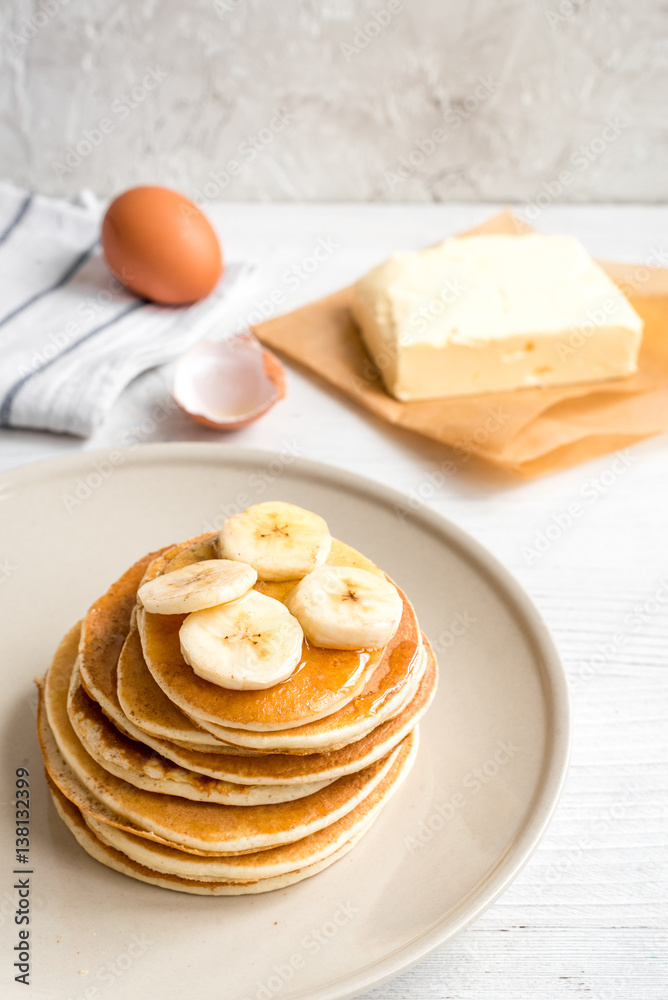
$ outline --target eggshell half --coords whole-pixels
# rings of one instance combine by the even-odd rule
[[[268,409],[285,396],[285,372],[279,361],[271,352],[264,350],[252,333],[245,331],[232,337],[219,341],[203,340],[185,353],[176,366],[173,387],[173,398],[186,414],[203,425],[220,430],[234,430],[245,426],[262,416]]]

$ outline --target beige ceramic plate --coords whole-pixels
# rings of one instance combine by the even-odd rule
[[[100,1000],[148,996],[171,1000],[198,996],[235,1000],[332,1000],[360,994],[416,961],[475,919],[520,871],[547,825],[564,779],[569,740],[569,711],[564,676],[550,635],[527,597],[497,562],[457,528],[426,510],[404,513],[399,494],[341,471],[284,456],[214,445],[168,444],[107,453],[84,452],[14,471],[0,479],[0,623],[2,639],[2,838],[3,890],[0,923],[1,968],[7,984],[19,928],[13,922],[14,817],[10,808],[15,768],[28,765],[32,790],[31,881],[32,1000],[50,998]],[[327,518],[333,534],[359,548],[389,572],[414,600],[421,623],[439,652],[441,687],[423,727],[417,766],[371,832],[352,853],[323,874],[282,891],[254,897],[206,898],[172,893],[122,877],[87,858],[58,819],[49,802],[34,733],[33,676],[43,672],[61,635],[128,564],[146,551],[218,526],[228,512],[267,498],[281,498],[313,509]],[[11,983],[9,996],[25,996],[24,987]]]

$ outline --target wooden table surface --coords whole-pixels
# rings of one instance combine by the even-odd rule
[[[520,579],[551,627],[571,683],[574,718],[572,760],[564,794],[545,838],[521,875],[476,924],[400,977],[365,995],[364,1000],[507,1000],[563,1000],[567,998],[660,1000],[668,996],[666,925],[668,690],[666,671],[668,627],[668,438],[663,436],[548,478],[525,482],[471,460],[446,478],[433,475],[450,454],[439,445],[384,424],[290,365],[288,397],[261,421],[227,438],[197,426],[178,411],[159,424],[150,417],[155,404],[168,399],[168,370],[146,373],[127,390],[96,434],[87,441],[26,431],[0,431],[0,471],[80,448],[101,448],[160,440],[225,440],[244,446],[280,450],[288,445],[300,455],[344,467],[418,496],[484,543]],[[339,288],[396,249],[419,248],[477,223],[493,212],[494,206],[221,205],[210,207],[229,257],[255,257],[260,262],[252,285],[239,294],[239,311],[250,320],[284,311]],[[595,256],[639,263],[659,256],[668,263],[668,208],[552,206],[533,223],[538,230],[578,235]],[[535,541],[577,499],[585,511],[535,555]],[[319,244],[321,260],[314,269],[310,258]]]

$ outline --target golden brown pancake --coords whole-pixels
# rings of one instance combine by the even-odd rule
[[[128,634],[136,600],[136,592],[148,565],[165,549],[155,553],[151,553],[139,560],[116,581],[91,607],[83,620],[79,652],[79,666],[82,682],[88,694],[98,702],[105,711],[108,700],[117,701],[116,665],[124,642]]]
[[[372,727],[401,710],[415,690],[401,690],[401,670],[405,665],[399,657],[386,657],[381,669],[370,679],[360,701],[355,702],[365,717],[358,719],[350,707],[341,714],[335,712],[331,717],[331,728],[323,720],[274,735],[241,732],[236,730],[228,735],[239,741],[236,745],[226,743],[219,747],[228,755],[237,752],[252,754],[271,751],[286,753],[326,752],[366,735]],[[117,666],[114,660],[118,651],[118,643],[107,641],[105,630],[112,621],[114,635],[119,638],[123,629],[129,627],[131,594],[144,573],[150,556],[145,558],[120,579],[93,607],[85,620],[80,649],[80,668],[84,685],[117,727],[135,739],[143,739],[143,734],[130,726],[121,707],[113,681],[117,678]],[[179,726],[182,720],[192,733],[198,733],[212,741],[205,747],[199,740],[193,745],[173,737],[171,742],[189,749],[215,752],[220,742],[189,721],[175,706],[171,706],[173,715],[169,716],[169,701],[164,697],[157,705],[154,715],[168,725],[170,721]],[[159,689],[152,680],[146,680],[147,671],[143,662],[137,659],[136,647],[128,649],[134,679],[140,679],[147,704]],[[209,554],[201,546],[211,543],[206,538],[198,543],[186,547],[172,563],[178,567],[178,560]],[[408,661],[407,677],[421,665],[414,658]],[[165,551],[167,556],[176,551],[179,545]],[[402,647],[400,653],[410,652],[410,648]],[[414,687],[419,675],[414,676]],[[388,672],[388,662],[393,668]]]
[[[146,836],[194,853],[210,852],[223,854],[255,851],[292,842],[320,829],[340,818],[362,801],[385,776],[399,750],[362,771],[338,779],[312,795],[292,802],[252,806],[231,806],[188,800],[173,795],[144,791],[111,774],[97,764],[82,746],[71,726],[66,709],[55,704],[57,733],[52,730],[47,717],[43,686],[39,687],[38,734],[47,771],[63,793],[83,811],[141,836]],[[109,815],[122,818],[110,820]]]
[[[264,732],[294,728],[329,716],[348,703],[362,691],[377,668],[385,669],[390,657],[401,657],[407,669],[419,654],[420,636],[415,613],[407,598],[399,591],[404,603],[403,617],[395,634],[385,647],[377,650],[334,650],[311,646],[305,639],[300,663],[288,679],[263,690],[230,690],[200,678],[184,661],[180,648],[179,631],[186,615],[155,615],[137,607],[137,621],[146,663],[156,682],[171,701],[203,728],[208,728],[208,723],[238,729]],[[334,539],[327,563],[334,565],[355,565],[380,575],[380,570],[358,552]],[[258,582],[255,589],[279,600],[284,598],[297,581],[279,583]],[[154,560],[145,578],[169,570],[169,552]]]
[[[248,752],[309,754],[335,749],[365,736],[375,727],[399,713],[414,696],[426,665],[424,652],[409,658],[409,651],[399,644],[394,652],[387,656],[359,695],[342,708],[321,720],[287,730],[260,733],[227,729],[203,722],[218,737],[217,752],[227,753],[232,745]],[[118,701],[126,717],[142,732],[153,734],[158,730],[166,735],[161,737],[188,749],[214,752],[208,747],[189,744],[170,733],[170,726],[175,725],[180,736],[184,731],[181,720],[172,713],[177,711],[182,719],[186,718],[169,700],[150,674],[136,632],[131,629],[118,662]]]
[[[322,870],[348,851],[367,830],[410,769],[417,749],[417,724],[434,696],[438,672],[431,648],[420,632],[412,605],[402,593],[403,615],[398,630],[384,648],[376,650],[327,650],[303,644],[301,662],[289,679],[264,690],[228,690],[198,677],[180,653],[179,628],[186,615],[151,615],[136,600],[141,582],[204,559],[216,558],[215,535],[204,535],[153,553],[136,562],[90,609],[83,622],[64,637],[39,692],[38,733],[52,796],[59,814],[83,848],[103,864],[145,882],[185,892],[214,895],[256,893],[282,887]],[[352,548],[333,539],[329,564],[361,567],[384,578],[381,570]],[[297,581],[277,583],[257,581],[255,589],[281,602]]]
[[[213,752],[221,752],[224,748],[219,740],[198,726],[173,704],[155,681],[146,664],[136,624],[134,620],[117,662],[117,692],[119,704],[126,718],[138,729],[159,739],[177,740],[190,748]]]
[[[133,835],[84,815],[85,822],[102,841],[120,850],[134,860],[156,871],[179,875],[185,878],[217,878],[238,881],[280,876],[305,865],[317,863],[337,851],[352,838],[367,830],[409,771],[415,756],[417,742],[411,748],[407,743],[386,776],[359,805],[344,817],[331,825],[294,843],[253,854],[246,854],[233,857],[195,856]]]
[[[419,720],[430,705],[436,690],[437,678],[436,662],[428,641],[423,636],[427,658],[427,666],[416,692],[405,708],[386,722],[380,723],[365,736],[336,750],[306,754],[258,753],[254,756],[230,755],[222,745],[220,754],[187,749],[171,741],[155,739],[130,728],[129,732],[133,739],[142,740],[161,755],[185,768],[220,779],[253,783],[263,783],[317,780],[336,777],[356,771],[385,755],[402,739]],[[71,719],[77,734],[89,751],[87,733],[79,729],[76,718]]]
[[[156,872],[134,861],[121,852],[99,840],[83,820],[81,813],[55,786],[51,786],[52,796],[58,814],[80,845],[91,857],[112,869],[141,881],[168,889],[200,895],[236,895],[260,893],[282,888],[322,871],[347,853],[355,845],[357,837],[352,839],[335,853],[316,864],[304,867],[285,875],[248,882],[234,882],[209,879],[199,880],[183,878],[179,876]]]
[[[184,768],[167,759],[144,744],[122,734],[102,712],[98,704],[86,694],[75,668],[80,626],[75,626],[62,641],[46,677],[45,694],[47,714],[53,731],[58,727],[54,719],[65,705],[72,728],[86,750],[101,767],[137,787],[152,791],[171,794],[197,801],[209,801],[233,805],[252,805],[291,800],[313,794],[333,779],[324,779],[298,784],[253,784],[233,783]]]
[[[421,643],[417,656],[412,657],[408,665],[405,658],[399,656],[396,672],[389,660],[372,676],[362,692],[335,713],[317,721],[287,730],[264,732],[235,730],[215,725],[209,722],[201,722],[206,728],[221,739],[225,738],[225,748],[234,747],[240,750],[257,753],[306,754],[336,750],[364,737],[378,725],[400,713],[408,704],[416,692],[427,664],[427,655]],[[404,684],[393,683],[397,673],[405,675]]]

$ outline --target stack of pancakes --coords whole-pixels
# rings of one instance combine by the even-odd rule
[[[321,649],[305,643],[300,666],[288,679],[263,690],[229,690],[201,678],[184,662],[178,634],[185,615],[149,614],[135,598],[141,583],[195,562],[216,558],[215,535],[199,537],[150,555],[136,563],[91,608],[85,618],[65,636],[40,687],[38,731],[49,784],[58,813],[86,852],[106,865],[142,881],[185,892],[214,895],[256,893],[286,886],[320,871],[345,854],[369,828],[410,769],[417,749],[417,723],[428,707],[436,687],[437,665],[427,640],[421,635],[413,607],[402,593],[403,613],[396,633],[382,648],[369,650]],[[362,555],[334,539],[327,563],[380,571]],[[293,583],[256,582],[254,589],[282,601]]]

